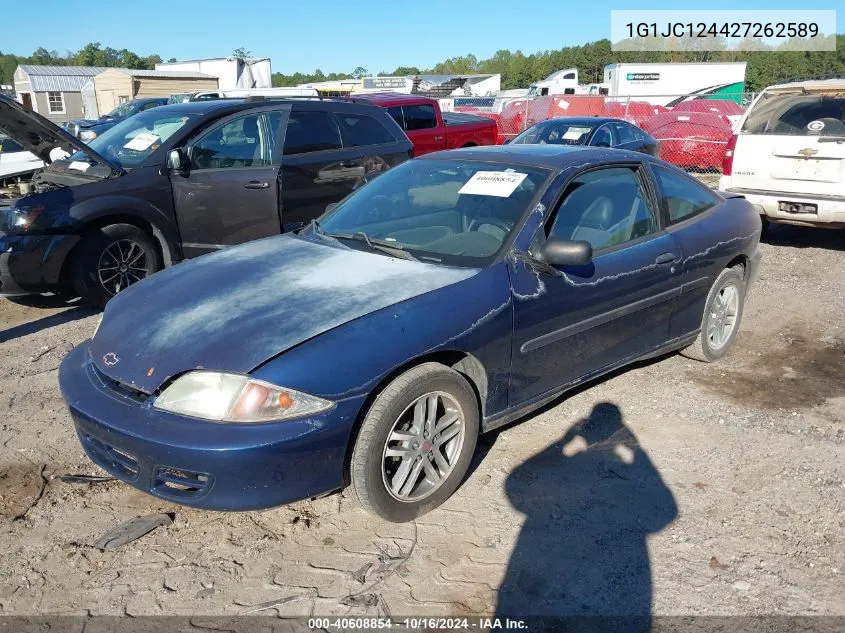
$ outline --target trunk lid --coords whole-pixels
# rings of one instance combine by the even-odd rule
[[[197,368],[246,373],[273,357],[324,332],[375,311],[471,277],[477,269],[453,268],[404,260],[317,242],[290,235],[282,235],[242,245],[181,263],[129,287],[109,302],[99,329],[90,346],[92,360],[100,372],[133,389],[152,394],[172,376]]]
[[[23,145],[26,150],[31,152],[48,164],[52,162],[50,152],[59,147],[71,153],[82,152],[93,160],[106,166],[119,173],[125,173],[123,169],[102,156],[78,139],[45,118],[6,96],[0,94],[0,131]]]

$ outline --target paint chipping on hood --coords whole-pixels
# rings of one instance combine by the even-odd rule
[[[391,258],[382,255],[311,242],[295,236],[279,236],[236,247],[174,266],[128,289],[110,302],[91,348],[92,359],[101,371],[115,380],[151,394],[171,376],[198,367],[246,373],[273,356],[344,323],[427,292],[467,279],[477,273],[477,269],[455,268]],[[102,359],[106,354],[115,354],[121,361],[108,366]]]

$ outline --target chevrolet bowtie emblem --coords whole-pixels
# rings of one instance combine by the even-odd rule
[[[803,157],[808,158],[818,153],[818,150],[810,148],[805,148],[798,151],[798,154],[802,155]]]
[[[103,356],[103,361],[105,365],[110,366],[116,365],[120,360],[118,356],[114,353],[109,352]]]

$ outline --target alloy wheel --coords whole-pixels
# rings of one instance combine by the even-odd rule
[[[138,243],[129,239],[121,239],[113,242],[104,249],[99,259],[97,271],[99,281],[102,286],[109,294],[114,295],[129,286],[146,277],[149,273],[149,265],[146,253]]]
[[[393,424],[384,448],[382,459],[382,477],[386,490],[396,499],[403,502],[416,502],[429,496],[441,487],[453,470],[461,454],[466,434],[466,426],[463,412],[456,399],[447,393],[438,391],[424,394],[408,406]]]
[[[707,338],[712,349],[717,350],[721,349],[730,338],[735,326],[739,309],[739,292],[735,284],[726,284],[714,296],[710,307],[707,326]]]

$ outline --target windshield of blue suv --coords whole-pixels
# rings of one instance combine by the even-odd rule
[[[351,243],[354,239],[357,247],[373,246],[403,251],[418,260],[460,266],[483,266],[489,264],[499,253],[550,175],[550,170],[538,167],[478,161],[416,159],[391,169],[351,195],[318,221],[317,232]]]
[[[98,153],[123,168],[133,168],[142,163],[169,138],[181,130],[190,120],[200,115],[170,112],[162,108],[153,108],[126,119],[89,142],[89,146]],[[88,159],[83,152],[76,152],[69,160],[87,161]]]

